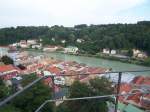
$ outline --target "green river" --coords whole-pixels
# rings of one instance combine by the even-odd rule
[[[114,61],[98,58],[92,57],[78,56],[66,54],[58,53],[47,53],[43,52],[29,51],[29,54],[31,54],[35,56],[40,55],[46,55],[50,57],[54,57],[52,58],[66,61],[75,61],[79,63],[83,63],[89,66],[93,67],[97,67],[112,68],[114,72],[115,71],[128,71],[132,70],[130,71],[135,70],[150,70],[150,67],[146,67],[144,66],[131,64],[127,63],[123,63],[118,61]],[[131,74],[140,75],[150,76],[150,71],[148,72],[133,73]]]

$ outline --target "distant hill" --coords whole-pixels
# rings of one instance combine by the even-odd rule
[[[23,26],[19,26],[16,28],[10,27],[12,28],[4,28],[0,29],[0,45],[7,45],[21,40],[34,39],[39,39],[39,38],[43,39],[43,44],[49,44],[66,46],[69,45],[75,45],[79,47],[82,50],[86,52],[91,53],[93,54],[99,52],[101,48],[121,49],[126,49],[137,48],[147,52],[150,53],[150,21],[140,21],[136,23],[138,24],[122,24],[92,25],[89,26],[85,24],[77,25],[74,26],[76,27],[68,27],[58,26],[56,25],[51,27],[45,26],[34,27],[34,26],[25,27]],[[84,41],[80,42],[77,42],[77,39],[81,39]],[[66,43],[62,43],[62,40],[66,40]]]

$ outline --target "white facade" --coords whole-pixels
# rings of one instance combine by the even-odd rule
[[[47,47],[43,48],[43,51],[48,51],[52,52],[57,50],[59,48],[57,46],[53,46],[51,47]]]
[[[23,48],[28,48],[30,46],[26,44],[20,44],[20,47]]]
[[[66,40],[62,40],[61,43],[66,43]]]
[[[9,46],[11,46],[15,47],[19,46],[19,43],[14,43]]]
[[[113,55],[116,54],[116,50],[111,50],[111,54]]]
[[[42,48],[42,44],[36,44],[31,46],[33,47],[31,48],[36,49],[34,48],[41,49]]]
[[[133,57],[137,58],[135,57],[140,58],[147,58],[148,57],[146,53],[136,49],[133,49]]]
[[[81,43],[85,40],[81,39],[77,39],[76,41],[77,43]]]
[[[27,44],[32,45],[32,44],[36,44],[37,43],[36,40],[27,40]]]
[[[65,53],[71,53],[76,54],[77,53],[79,49],[76,47],[70,46],[66,48],[65,49]]]
[[[52,38],[52,41],[55,41],[55,38]]]
[[[141,51],[136,49],[133,49],[133,56],[135,56],[136,57],[140,52],[141,54]]]
[[[110,50],[108,49],[103,49],[103,53],[105,54],[109,54],[110,52]]]
[[[3,55],[8,55],[8,48],[4,47],[0,47],[0,57],[5,56]]]

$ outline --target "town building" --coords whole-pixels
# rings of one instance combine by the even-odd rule
[[[67,49],[66,47],[64,52],[67,53],[77,54],[79,50],[77,47],[73,46],[68,46]]]
[[[110,49],[104,48],[103,51],[104,54],[110,54]]]
[[[28,48],[30,46],[28,45],[26,40],[22,40],[19,42],[19,46],[22,48]]]
[[[81,43],[85,41],[82,39],[77,39],[76,41],[77,43]]]
[[[33,44],[31,47],[34,49],[42,49],[42,44]]]
[[[33,40],[35,39],[31,40],[27,40],[27,44],[30,45],[37,44],[37,40]]]
[[[133,57],[136,58],[142,58],[140,59],[147,58],[148,57],[146,53],[141,51],[137,49],[133,49]]]
[[[148,93],[149,93],[150,89],[149,87],[150,85],[150,77],[138,76],[134,78],[129,84],[125,83],[122,83],[120,87],[120,92],[121,94],[132,93],[136,93],[136,94],[124,96],[119,96],[119,101],[125,104],[132,104],[132,105],[145,110],[150,110],[150,94],[145,94],[144,96],[143,92]]]
[[[0,46],[0,57],[5,56],[3,55],[8,55],[8,52],[9,48],[5,46]]]
[[[61,43],[64,43],[62,44],[66,43],[66,40],[61,40]]]
[[[111,50],[108,48],[104,48],[103,51],[104,54],[109,54],[113,55],[117,54],[117,51],[113,49]]]
[[[111,49],[110,54],[114,55],[118,53],[117,52],[116,50],[112,50]]]
[[[9,80],[14,77],[18,75],[18,69],[12,65],[1,65],[0,68],[0,77],[1,77],[5,80]]]
[[[44,51],[54,52],[55,51],[58,49],[58,46],[46,46],[48,47],[44,47],[43,50]]]

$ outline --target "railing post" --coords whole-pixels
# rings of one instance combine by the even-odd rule
[[[55,85],[54,80],[54,76],[51,76],[52,82],[52,97],[54,101],[55,99]],[[56,102],[54,102],[54,107],[53,111],[56,112]]]
[[[55,99],[55,87],[54,80],[54,76],[51,76],[52,82],[52,98]]]
[[[115,112],[117,112],[118,108],[118,102],[119,96],[118,95],[120,91],[120,87],[122,75],[122,72],[119,72],[118,80],[117,87],[116,99],[115,106]]]

